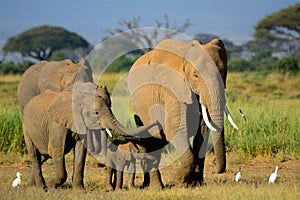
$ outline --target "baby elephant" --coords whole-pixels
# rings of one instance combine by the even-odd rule
[[[140,159],[142,169],[144,173],[144,181],[142,187],[145,187],[149,185],[150,178],[149,175],[149,171],[155,167],[159,166],[159,159],[157,159],[157,155],[153,155],[150,153],[146,153],[146,149],[142,146],[136,143],[131,141],[126,143],[120,144],[111,143],[108,147],[107,152],[107,175],[106,179],[107,187],[107,191],[117,190],[122,189],[123,185],[123,180],[124,172],[128,172],[128,189],[134,189],[135,185],[136,161]]]
[[[107,163],[106,161],[107,169],[107,178],[106,176],[107,190],[110,191],[116,189],[116,190],[121,189],[122,189],[123,183],[123,175],[125,168],[128,173],[128,188],[130,189],[134,188],[135,171],[136,167],[136,158],[133,154],[138,152],[138,148],[134,143],[130,142],[128,142],[128,143],[116,145],[112,143],[108,146],[107,153]]]

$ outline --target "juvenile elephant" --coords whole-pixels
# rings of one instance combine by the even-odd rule
[[[137,134],[142,131],[143,127],[130,132],[119,123],[113,114],[110,107],[111,103],[109,94],[105,87],[99,87],[91,83],[85,83],[79,82],[73,90],[64,90],[60,92],[50,90],[46,90],[42,93],[32,98],[25,106],[23,116],[23,131],[28,153],[32,162],[32,177],[29,185],[41,186],[47,188],[45,181],[42,174],[42,167],[43,162],[41,158],[43,156],[45,159],[52,158],[55,167],[56,175],[54,181],[54,187],[60,186],[67,180],[67,173],[65,165],[65,159],[64,155],[74,148],[74,159],[72,185],[76,188],[84,188],[83,180],[85,160],[87,151],[84,143],[88,130],[108,129],[119,135]]]
[[[24,73],[18,87],[17,94],[21,112],[21,116],[23,114],[24,107],[33,97],[42,93],[47,89],[53,91],[59,92],[68,89],[72,89],[75,82],[93,82],[92,72],[89,63],[83,58],[80,62],[76,64],[69,59],[67,59],[60,61],[41,61],[29,67]],[[95,153],[99,153],[101,151],[105,152],[105,148],[101,148],[101,144],[106,144],[106,138],[95,132],[99,132],[99,130],[90,130],[87,136],[86,146],[89,152]]]
[[[135,185],[136,162],[138,158],[141,163],[141,167],[144,173],[145,171],[144,178],[144,182],[142,186],[145,187],[149,184],[149,172],[153,167],[153,165],[159,165],[157,157],[150,154],[147,154],[145,148],[137,143],[138,142],[133,142],[129,141],[129,142],[121,144],[116,145],[112,143],[108,146],[107,153],[107,157],[106,161],[107,171],[106,182],[108,191],[122,189],[123,183],[124,172],[128,172],[128,189],[133,189]]]
[[[129,72],[128,79],[128,86],[131,97],[131,101],[137,125],[141,125],[148,124],[151,120],[156,119],[163,125],[162,130],[153,137],[164,142],[171,142],[180,156],[181,167],[178,173],[177,181],[182,184],[188,185],[203,181],[203,166],[206,148],[206,144],[202,145],[206,135],[201,135],[201,129],[210,129],[212,133],[218,173],[223,173],[226,168],[226,161],[224,137],[223,124],[224,123],[223,114],[224,110],[231,120],[226,104],[225,95],[225,89],[227,70],[227,58],[225,48],[221,40],[214,40],[209,44],[203,45],[198,41],[162,40],[153,50],[140,57],[133,65]],[[188,139],[194,135],[193,147],[192,148]],[[158,180],[160,176],[150,176]],[[236,127],[232,120],[229,121]]]

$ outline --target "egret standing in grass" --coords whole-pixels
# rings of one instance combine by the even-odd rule
[[[240,183],[241,179],[241,167],[239,167],[238,170],[239,171],[235,174],[234,179],[235,182]]]
[[[274,184],[276,180],[277,176],[278,169],[278,165],[277,167],[276,165],[275,172],[270,175],[269,180],[269,184],[272,184],[270,183]]]
[[[15,188],[19,188],[19,186],[21,183],[21,175],[23,175],[19,172],[17,172],[16,176],[18,177],[13,181],[12,186]]]

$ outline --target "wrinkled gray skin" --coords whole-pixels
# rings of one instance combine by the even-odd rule
[[[142,169],[145,173],[144,178],[144,182],[142,187],[146,187],[149,182],[149,171],[153,168],[158,167],[159,163],[156,163],[157,160],[158,159],[150,154],[147,154],[145,148],[135,142],[129,142],[122,144],[116,145],[113,143],[110,144],[107,150],[107,158],[106,162],[107,170],[106,182],[107,186],[107,191],[118,190],[122,189],[123,185],[123,180],[124,172],[128,172],[128,189],[134,189],[135,185],[136,161],[138,159],[140,160]]]
[[[53,61],[49,62],[45,61],[42,61],[31,66],[25,71],[19,84],[17,94],[22,115],[24,107],[29,100],[35,96],[42,93],[47,89],[54,91],[61,91],[67,88],[71,88],[75,81],[89,82],[93,82],[92,72],[90,67],[88,63],[83,59],[78,64],[74,64],[71,60],[68,59],[60,61]]]
[[[133,152],[137,152],[138,150],[134,145],[134,144],[130,142],[125,144],[115,145],[112,143],[108,146],[107,150],[106,161],[107,173],[106,177],[107,191],[117,190],[122,189],[123,183],[123,174],[126,167],[126,171],[128,171],[128,189],[133,189],[134,185],[134,181],[136,165],[136,157],[134,157]]]
[[[193,149],[194,155],[199,155],[195,157],[196,168],[194,177],[196,184],[202,184],[203,182],[204,165],[205,159],[205,151],[200,151],[200,148],[205,149],[207,148],[208,141],[208,129],[203,119],[201,113],[200,118],[200,125],[196,135],[195,136],[193,142]],[[224,44],[222,40],[218,39],[214,39],[207,44],[203,44],[202,46],[208,53],[217,66],[223,81],[223,83],[226,89],[227,69],[227,52]],[[224,132],[225,126],[220,134],[224,136]],[[222,172],[226,169],[223,169],[218,172]],[[226,159],[225,157],[225,161],[226,163]]]
[[[56,91],[59,92],[67,89],[72,89],[75,82],[93,82],[92,72],[89,64],[84,58],[77,64],[73,63],[70,59],[60,61],[41,61],[29,67],[24,73],[18,87],[17,93],[21,114],[23,115],[24,106],[35,96],[40,94],[46,90]],[[86,146],[89,152],[97,154],[101,151],[105,152],[105,148],[100,148],[104,145],[100,145],[106,143],[106,137],[101,136],[99,132],[101,130],[89,130],[89,133],[87,135]]]
[[[121,135],[126,135],[137,134],[143,131],[143,127],[130,132],[119,123],[113,114],[110,107],[110,97],[105,87],[98,87],[91,83],[82,83],[76,87],[79,90],[64,90],[61,92],[55,92],[50,90],[46,90],[41,94],[34,97],[25,105],[23,113],[23,131],[28,153],[32,163],[32,177],[29,184],[45,188],[47,188],[45,181],[42,175],[42,165],[45,160],[52,158],[55,168],[56,173],[55,178],[52,184],[55,188],[60,186],[67,180],[67,173],[65,165],[65,159],[64,155],[74,148],[73,182],[72,185],[75,188],[84,188],[83,182],[84,168],[87,150],[84,144],[88,130],[95,129],[106,128],[111,130],[115,133]],[[97,92],[88,92],[93,90]],[[42,161],[42,155],[44,158]]]
[[[215,66],[200,66],[202,70],[198,72],[189,66],[189,62],[182,62],[182,58],[163,51],[155,53],[150,52],[139,58],[133,66],[129,74],[140,66],[151,68],[156,63],[173,68],[184,77],[186,83],[189,83],[193,92],[197,99],[193,99],[191,106],[185,107],[187,115],[191,111],[196,111],[195,107],[200,107],[200,104],[204,104],[207,108],[210,116],[219,128],[217,132],[213,132],[213,137],[216,159],[218,173],[223,173],[226,168],[226,161],[224,137],[223,119],[223,109],[225,97],[224,85],[226,87],[227,63],[227,59],[226,50],[221,40],[216,39],[202,46],[206,51],[215,63]],[[179,106],[183,104],[175,99],[170,92],[161,87],[147,85],[139,88],[135,92],[131,97],[137,125],[147,124],[151,117],[149,111],[152,105],[158,104],[163,105],[167,113],[166,116],[170,116],[165,122],[162,132],[156,136],[164,142],[172,142],[178,152],[182,153],[180,158],[181,162],[181,167],[177,174],[177,182],[186,185],[202,184],[203,180],[203,171],[205,155],[205,151],[207,144],[207,128],[202,118],[201,114],[199,118],[199,129],[192,133],[188,128],[189,120],[187,117],[187,126],[182,126],[178,117],[180,114]],[[181,146],[189,146],[188,137],[194,135],[193,148],[191,146],[184,151],[182,150]],[[162,182],[160,176],[152,174],[150,185],[154,182]],[[178,136],[178,144],[172,140],[179,124],[180,133]],[[130,80],[135,83],[135,77],[140,75],[134,74]],[[222,80],[219,78],[215,69],[217,66]],[[215,96],[210,96],[212,91],[216,91]],[[197,41],[192,41],[193,45],[197,45]],[[151,95],[158,93],[159,95],[151,97]],[[172,76],[167,79],[172,81]],[[158,71],[155,75],[159,77]],[[204,74],[209,75],[209,77],[204,76]],[[183,71],[181,66],[184,66]]]

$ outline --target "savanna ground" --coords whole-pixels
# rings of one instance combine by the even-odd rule
[[[205,183],[203,187],[189,188],[181,188],[173,185],[174,176],[179,165],[178,161],[173,162],[161,169],[162,177],[166,189],[160,191],[144,189],[128,190],[109,192],[105,192],[105,167],[99,166],[97,160],[89,155],[87,161],[85,173],[85,191],[72,190],[71,185],[72,163],[72,154],[67,156],[68,179],[61,189],[50,189],[46,192],[39,188],[26,187],[30,174],[30,167],[27,154],[19,154],[23,151],[19,143],[22,139],[18,116],[18,109],[16,97],[16,88],[21,76],[12,76],[0,77],[0,92],[1,96],[0,105],[0,119],[1,123],[0,130],[0,146],[2,153],[0,153],[0,199],[300,199],[300,145],[300,77],[288,75],[251,73],[235,74],[228,74],[227,97],[228,106],[240,130],[235,130],[226,122],[227,171],[223,174],[214,173],[214,154],[208,154],[205,165]],[[112,75],[110,74],[103,77],[99,82],[106,84],[111,93],[114,88],[114,84],[123,75],[119,74]],[[47,182],[54,176],[54,167],[51,161],[47,161],[43,167],[44,176]],[[12,188],[11,184],[18,170],[23,174],[22,183],[19,189]],[[277,182],[273,185],[268,184],[269,175],[273,172],[276,166],[279,166]],[[242,167],[242,184],[233,183],[233,177],[239,167]],[[132,122],[126,118],[122,119],[123,110],[112,108],[122,123],[126,125]],[[143,179],[141,174],[137,174],[136,185],[141,185]],[[239,113],[240,108],[247,116],[247,121],[243,120]],[[122,101],[122,97],[117,97],[113,100],[113,107],[118,98]]]

